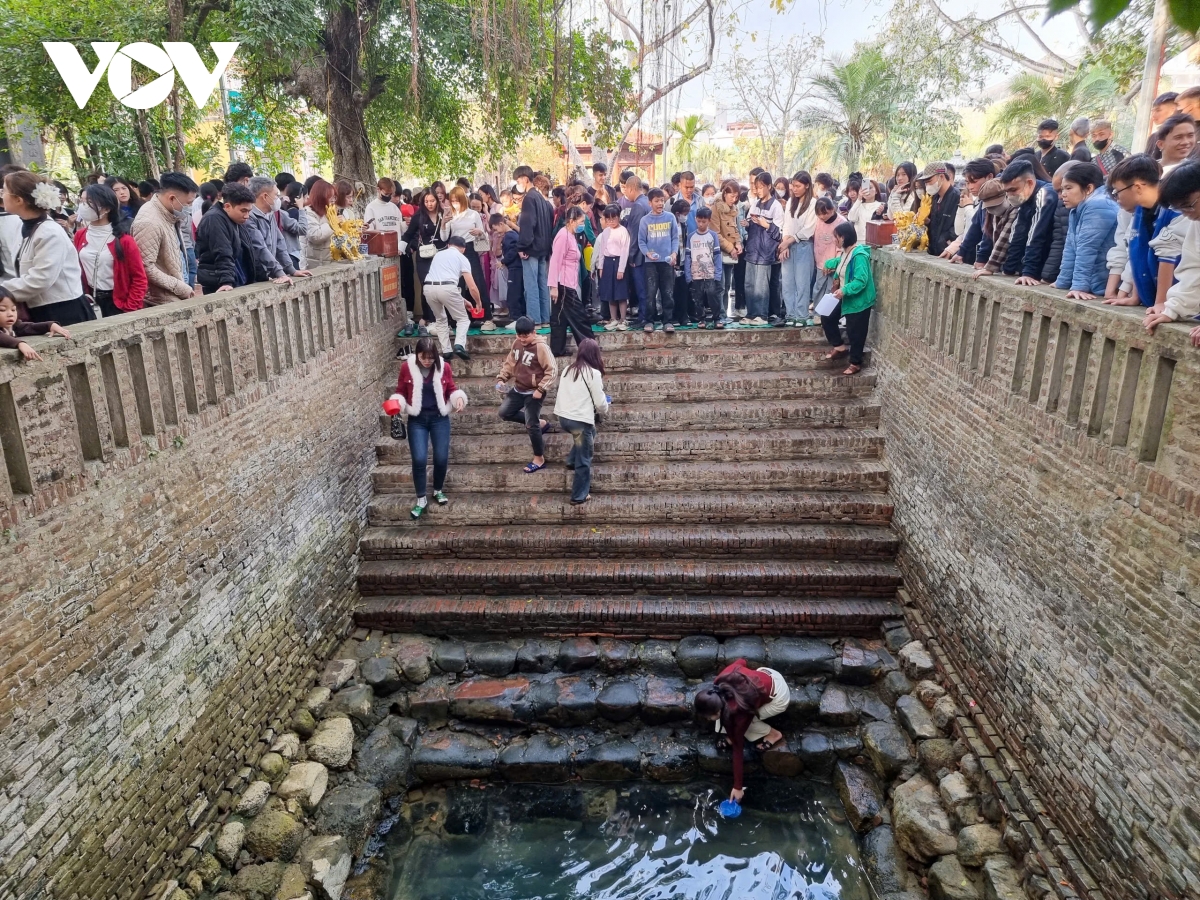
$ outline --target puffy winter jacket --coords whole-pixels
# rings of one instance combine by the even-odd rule
[[[1053,284],[1058,278],[1060,271],[1069,228],[1069,219],[1071,211],[1060,202],[1056,208],[1050,236],[1050,243],[1048,255],[1042,269],[1041,281]]]
[[[1084,291],[1103,297],[1108,280],[1107,253],[1114,244],[1117,224],[1117,204],[1104,192],[1098,190],[1069,213],[1069,228],[1065,243],[1061,267],[1054,286],[1058,289]]]
[[[249,246],[243,242],[240,227],[229,218],[223,206],[215,204],[202,218],[197,231],[196,243],[197,263],[197,280],[203,287],[205,293],[212,293],[222,286],[238,287],[248,283],[253,276],[254,262]]]
[[[1059,203],[1057,194],[1048,182],[1036,181],[1034,190],[1028,200],[1019,207],[1003,269],[1003,274],[1024,276],[1040,279],[1050,250],[1055,212]]]

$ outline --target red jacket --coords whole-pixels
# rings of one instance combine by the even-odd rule
[[[734,788],[740,790],[743,786],[743,753],[745,733],[756,715],[758,709],[770,701],[774,690],[774,681],[768,673],[747,667],[745,659],[738,659],[728,665],[714,680],[714,684],[739,681],[743,678],[749,681],[758,691],[760,698],[758,705],[751,709],[744,709],[740,706],[726,706],[728,714],[721,718],[732,749],[733,773]]]
[[[400,415],[415,416],[421,414],[422,402],[421,392],[416,389],[422,379],[415,355],[408,356],[400,368],[396,393],[391,397],[400,403]],[[454,381],[450,363],[442,361],[440,378],[435,378],[433,385],[435,398],[441,415],[447,415],[451,412],[450,403],[456,395],[461,397],[465,405],[468,399],[466,393],[457,387]]]
[[[124,311],[136,311],[143,308],[148,287],[148,283],[140,251],[132,235],[126,234],[119,238],[123,256],[123,260],[116,257],[116,241],[112,241],[107,245],[114,258],[113,282],[113,301],[115,306]],[[74,243],[77,252],[82,249],[86,242],[86,228],[80,230],[75,234]],[[83,273],[83,288],[85,293],[93,293],[87,281],[86,273]]]

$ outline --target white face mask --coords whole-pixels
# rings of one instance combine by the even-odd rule
[[[274,200],[272,205],[272,209],[277,211],[281,209],[281,198],[277,196]]]
[[[99,218],[98,212],[89,205],[85,203],[79,207],[77,215],[80,221],[88,225],[95,223]]]

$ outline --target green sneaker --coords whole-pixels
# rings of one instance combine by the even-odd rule
[[[440,505],[446,505],[449,501],[447,495],[442,491],[436,491],[433,496],[436,502]]]
[[[422,515],[427,507],[420,505],[415,505],[410,511],[411,517],[415,520],[419,519]]]

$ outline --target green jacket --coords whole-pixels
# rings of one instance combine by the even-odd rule
[[[870,248],[864,244],[859,243],[854,245],[850,252],[851,256],[846,268],[844,281],[841,288],[842,292],[841,309],[842,315],[860,312],[873,306],[876,298],[876,294],[871,263]],[[825,267],[830,275],[834,274],[840,262],[840,256],[826,262]]]

